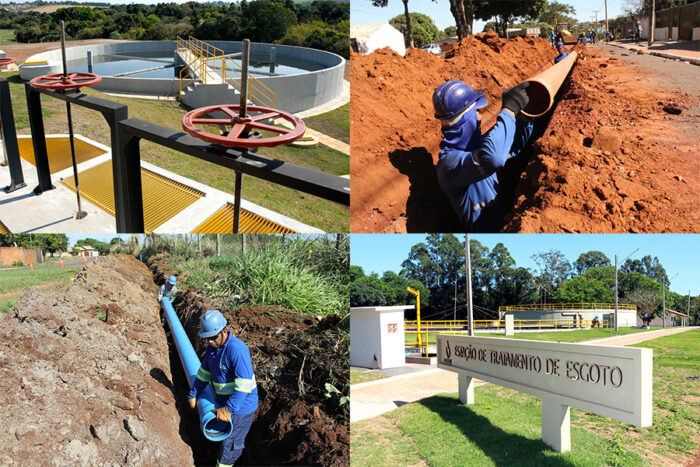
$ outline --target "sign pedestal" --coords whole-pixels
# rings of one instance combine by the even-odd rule
[[[513,336],[514,334],[514,315],[505,315],[505,335],[508,336]]]
[[[542,438],[545,443],[557,452],[569,452],[571,449],[570,426],[570,407],[554,401],[549,398],[542,398]]]
[[[474,404],[475,400],[474,392],[475,384],[475,378],[469,376],[465,373],[459,372],[458,375],[458,388],[459,400],[464,404]]]

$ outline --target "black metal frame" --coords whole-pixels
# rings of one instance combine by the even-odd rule
[[[348,206],[350,205],[350,183],[348,179],[258,155],[244,148],[231,149],[208,143],[188,135],[182,131],[177,131],[138,119],[128,119],[128,106],[86,95],[79,92],[59,92],[33,88],[26,82],[25,87],[39,183],[35,190],[37,194],[52,189],[41,107],[41,93],[67,102],[101,112],[110,127],[115,195],[116,228],[118,233],[140,233],[144,231],[143,206],[140,164],[140,140],[144,139],[235,171],[235,196],[234,233],[238,231],[242,182],[242,175],[246,174]]]
[[[117,122],[128,118],[128,109],[126,105],[82,94],[78,89],[67,92],[46,90],[32,87],[27,81],[25,86],[30,124],[32,135],[36,167],[39,184],[33,191],[38,195],[55,187],[51,183],[51,176],[49,166],[41,104],[41,93],[82,107],[98,111],[102,114],[110,128],[113,160],[114,183],[117,181],[117,173],[122,170],[119,164],[123,158],[118,157],[119,146],[118,141],[118,129]],[[120,209],[126,209],[125,201],[115,196],[115,208],[119,214]]]
[[[24,179],[20,157],[11,98],[9,83],[6,79],[0,78],[0,125],[2,132],[3,139],[7,152],[6,156],[8,163],[11,180],[10,184],[4,190],[9,193],[26,186]]]
[[[242,181],[242,175],[246,174],[332,201],[349,206],[350,202],[350,188],[348,179],[258,155],[241,148],[231,149],[208,143],[188,135],[182,131],[177,131],[138,119],[134,118],[118,122],[120,142],[120,149],[118,153],[124,160],[122,165],[128,169],[119,180],[115,180],[115,194],[121,192],[120,196],[130,200],[131,211],[127,216],[124,223],[117,222],[118,232],[143,232],[143,211],[140,178],[140,155],[139,140],[144,139],[209,162],[234,170],[236,174],[235,192],[234,233],[237,233],[240,216],[240,205]]]

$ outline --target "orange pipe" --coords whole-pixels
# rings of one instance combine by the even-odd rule
[[[577,52],[571,51],[567,57],[534,77],[527,80],[530,84],[526,91],[529,98],[529,104],[522,110],[522,114],[528,117],[537,117],[543,115],[551,108],[554,98],[572,67],[578,56]]]

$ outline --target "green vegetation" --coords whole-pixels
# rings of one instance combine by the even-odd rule
[[[350,102],[336,109],[321,115],[305,118],[304,120],[308,127],[349,144],[350,142]]]
[[[362,383],[365,382],[383,379],[387,377],[385,376],[365,371],[351,370],[350,375],[350,384]]]
[[[349,232],[349,208],[345,206],[250,176],[243,176],[242,198],[266,208],[329,232]],[[142,160],[231,194],[235,194],[235,178],[232,171],[224,170],[219,166],[143,140],[141,146]],[[297,148],[289,146],[281,146],[274,148],[260,148],[258,154],[337,175],[346,175],[350,172],[349,156],[322,145],[312,148]],[[187,110],[177,102],[165,101],[150,101],[111,96],[92,89],[82,89],[86,94],[129,105],[129,117],[155,122],[164,127],[181,128],[181,120]],[[109,129],[105,121],[93,111],[77,106],[73,106],[73,119],[76,132],[108,146],[111,145]],[[16,126],[19,134],[29,134],[29,125],[24,84],[17,72],[9,73],[0,73],[0,77],[9,78]],[[57,99],[42,98],[42,106],[46,133],[66,133],[65,105]],[[338,122],[342,111],[331,111],[329,121]],[[325,115],[315,116],[314,124],[318,126],[326,119]]]
[[[247,38],[254,42],[261,42],[297,45],[327,50],[349,58],[349,2],[317,1],[306,3],[258,0],[248,2],[232,3],[207,3],[189,2],[181,5],[176,3],[113,5],[96,8],[81,6],[58,9],[52,13],[0,10],[0,29],[14,29],[18,42],[39,42],[56,41],[60,39],[59,26],[61,20],[65,21],[66,33],[70,39],[94,39],[98,38],[144,40],[171,40],[192,35],[202,40],[240,40]]]
[[[0,29],[0,45],[12,44],[16,42],[15,39],[15,31],[12,29]]]
[[[8,299],[2,300],[0,300],[0,313],[8,313],[11,308],[17,303],[20,301],[21,297],[17,297]]]
[[[286,238],[270,235],[245,235],[248,244],[243,248],[243,235],[230,235],[222,256],[199,254],[194,248],[184,251],[166,239],[150,244],[141,251],[146,259],[158,253],[169,253],[161,259],[172,267],[178,277],[178,288],[195,288],[210,297],[227,301],[234,307],[245,305],[279,305],[292,310],[316,316],[325,316],[329,314],[347,315],[349,310],[347,286],[348,280],[347,276],[349,245],[346,237],[341,234],[331,242],[330,236],[295,236]],[[204,252],[211,251],[212,240],[217,236],[207,236]]]
[[[393,438],[403,440],[397,447],[402,453],[395,454],[393,443],[385,443],[374,427],[377,423],[373,418],[351,424],[351,465],[392,465],[386,462],[396,456],[406,459],[419,459],[430,465],[581,465],[604,465],[617,452],[610,441],[604,437],[578,426],[572,422],[572,451],[564,454],[552,451],[540,440],[541,407],[539,399],[525,394],[491,385],[476,387],[476,404],[469,406],[462,405],[455,395],[440,394],[405,406],[378,417],[397,427],[400,433],[394,433]],[[629,465],[642,465],[641,458],[622,447],[622,452]],[[373,444],[383,446],[382,452],[372,448]]]
[[[700,330],[692,330],[633,345],[654,350],[654,421],[652,427],[640,428],[576,409],[571,410],[572,452],[560,455],[548,449],[540,440],[540,400],[533,396],[490,384],[477,387],[474,406],[463,406],[455,395],[441,394],[400,408],[376,418],[351,424],[352,457],[372,465],[391,465],[392,458],[414,459],[411,464],[423,461],[430,465],[460,465],[468,458],[470,465],[506,464],[511,465],[649,465],[684,464],[691,460],[697,448],[700,431],[700,390],[690,377],[699,376],[700,360]]]
[[[445,38],[447,37],[444,31],[439,30],[430,17],[421,13],[410,13],[411,28],[414,47],[419,48],[423,46]],[[410,41],[406,25],[406,16],[402,14],[394,17],[389,22],[392,26],[404,34],[405,44],[408,48]]]
[[[69,267],[59,268],[55,267],[47,268],[38,268],[34,270],[25,269],[11,270],[5,270],[0,272],[0,294],[21,290],[25,287],[29,287],[38,285],[49,282],[60,281],[68,282],[70,278],[74,277],[76,271],[80,270],[83,266]]]
[[[470,241],[472,296],[475,320],[496,319],[500,306],[545,303],[614,303],[615,273],[609,259],[601,251],[588,251],[581,254],[572,265],[563,253],[554,249],[533,254],[534,268],[519,267],[503,243],[498,243],[490,250],[472,237]],[[452,234],[431,234],[423,241],[412,246],[398,272],[388,271],[382,276],[376,273],[366,275],[360,266],[353,265],[351,276],[351,306],[403,305],[414,302],[409,295],[398,292],[408,284],[421,284],[421,320],[453,320],[456,302],[457,320],[466,320],[465,287],[465,246],[463,240]],[[640,315],[658,316],[661,312],[661,284],[666,283],[666,307],[676,310],[686,310],[689,297],[668,290],[668,277],[658,258],[646,255],[639,259],[628,259],[618,270],[619,302],[635,304]],[[691,297],[690,304],[691,324],[700,320],[700,297]],[[415,311],[408,310],[405,319],[415,319]]]
[[[64,234],[0,234],[0,247],[6,247],[13,246],[29,248],[40,248],[45,251],[53,253],[57,251],[68,251],[68,237]]]

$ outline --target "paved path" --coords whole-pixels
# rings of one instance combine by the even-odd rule
[[[458,393],[458,386],[457,373],[431,367],[422,372],[406,374],[385,379],[351,385],[350,393],[351,399],[350,422],[354,422],[378,416],[408,403],[412,402],[441,393]],[[671,328],[628,335],[593,340],[584,342],[589,344],[623,346],[693,329],[698,327],[684,327],[682,328]],[[475,385],[479,386],[488,383],[478,380]]]
[[[643,41],[638,45],[633,41],[613,41],[606,44],[627,49],[633,52],[641,51],[648,54],[670,59],[685,61],[696,65],[700,65],[700,41],[662,41],[655,41],[651,47],[646,46],[647,42]]]

